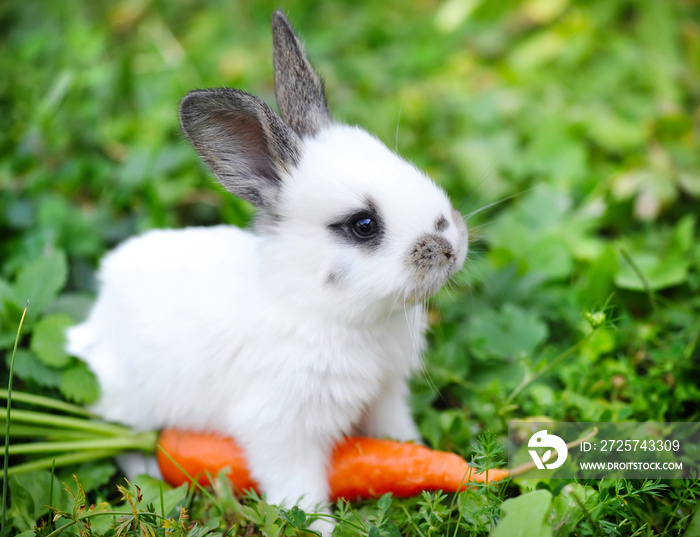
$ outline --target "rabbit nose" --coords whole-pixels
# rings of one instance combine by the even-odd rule
[[[414,269],[419,273],[424,273],[436,268],[454,263],[455,255],[453,248],[449,241],[439,235],[429,234],[419,239],[411,251],[409,258],[409,262]]]

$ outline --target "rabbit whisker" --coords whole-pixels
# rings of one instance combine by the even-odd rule
[[[444,402],[445,402],[444,398],[432,379],[432,378],[424,360],[423,360],[421,356],[421,366],[423,374],[430,389],[433,395],[437,396]],[[428,305],[429,297],[426,295],[423,305],[426,315],[429,310],[429,303]]]
[[[485,170],[482,174],[482,176],[471,188],[457,208],[457,210],[461,212],[462,207],[467,200],[472,195],[476,188],[482,185],[486,180],[493,172],[493,164],[489,169]]]
[[[402,95],[400,104],[399,109],[397,121],[395,139],[395,150],[398,154],[398,146],[399,130],[402,111],[403,103],[404,103],[405,93]]]
[[[533,190],[534,186],[533,188],[527,189],[523,191],[518,192],[494,202],[481,207],[478,209],[464,216],[465,220],[466,220],[482,211],[509,200],[529,192]]]

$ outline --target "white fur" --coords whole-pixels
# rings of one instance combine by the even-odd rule
[[[427,294],[424,281],[418,282],[406,259],[418,238],[434,231],[436,218],[445,215],[450,226],[441,233],[453,246],[457,259],[452,271],[434,276],[439,286],[463,263],[468,246],[464,225],[453,221],[452,207],[445,193],[428,178],[359,128],[335,125],[305,140],[301,162],[283,181],[278,224],[255,233],[228,226],[151,231],[130,240],[105,257],[99,272],[100,291],[88,319],[68,332],[68,351],[86,361],[99,380],[103,395],[93,408],[102,417],[141,429],[156,429],[168,426],[217,431],[233,436],[246,451],[251,471],[272,504],[302,500],[306,507],[328,502],[326,466],[333,443],[346,434],[360,433],[411,441],[420,439],[407,402],[407,378],[419,366],[426,323],[423,305],[406,301]],[[369,196],[376,202],[384,221],[384,238],[374,253],[343,242],[327,228],[333,219],[361,206]],[[343,276],[331,285],[326,278],[335,269]]]

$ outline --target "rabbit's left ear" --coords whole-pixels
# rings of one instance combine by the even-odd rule
[[[322,81],[313,68],[307,57],[302,44],[294,32],[282,10],[276,10],[272,18],[273,50],[275,77],[275,91],[281,118],[301,137],[313,136],[320,130],[331,125],[332,121],[328,110]]]
[[[180,124],[183,132],[226,190],[262,209],[273,211],[278,202],[283,179],[298,164],[303,146],[302,141],[282,119],[260,99],[239,90],[221,88],[205,90],[194,90],[184,97],[180,105]]]

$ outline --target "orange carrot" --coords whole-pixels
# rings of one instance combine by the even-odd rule
[[[332,499],[343,498],[349,500],[376,497],[391,491],[395,496],[412,496],[423,490],[441,490],[454,492],[465,488],[465,482],[484,482],[487,476],[470,468],[465,460],[453,453],[432,450],[421,445],[369,438],[348,437],[336,445],[331,460],[328,476]],[[213,476],[226,467],[230,468],[229,478],[236,489],[241,490],[258,487],[248,471],[243,452],[233,439],[213,434],[202,434],[174,429],[166,429],[160,434],[157,460],[164,479],[177,486],[189,480],[180,469],[178,465],[202,484],[208,484],[207,472]],[[499,481],[508,476],[507,470],[493,469],[488,472],[488,481]]]
[[[332,500],[340,497],[350,500],[379,496],[391,491],[395,496],[406,497],[416,495],[422,490],[442,490],[448,492],[464,490],[466,482],[486,482],[486,474],[476,472],[463,458],[453,453],[433,450],[422,445],[371,438],[349,437],[335,446],[328,474]],[[500,481],[508,476],[507,470],[491,469],[488,473],[488,481]]]
[[[207,473],[214,478],[223,468],[230,468],[228,476],[235,488],[240,491],[253,488],[257,490],[258,486],[251,476],[248,470],[244,452],[233,439],[212,433],[208,434],[170,428],[162,431],[159,436],[156,459],[163,478],[170,483],[177,486],[189,481],[188,477],[182,470],[201,484],[206,485],[210,483]]]

